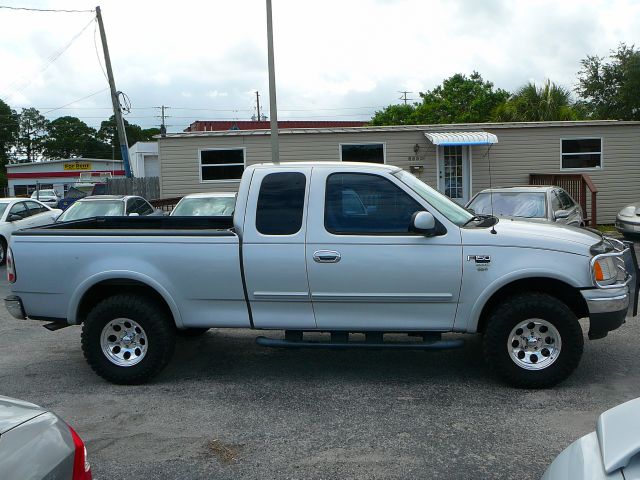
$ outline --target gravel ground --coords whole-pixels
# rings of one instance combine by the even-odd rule
[[[256,332],[245,330],[213,330],[198,339],[179,339],[175,356],[169,367],[151,384],[132,387],[110,385],[92,373],[81,355],[79,326],[48,333],[39,322],[13,320],[2,307],[0,313],[0,393],[34,402],[53,410],[71,423],[87,443],[95,479],[218,478],[340,479],[349,478],[375,479],[404,478],[461,479],[473,478],[538,479],[552,459],[571,442],[594,429],[597,416],[604,410],[640,395],[639,320],[632,321],[600,341],[586,341],[583,361],[571,378],[552,390],[534,391],[510,389],[493,378],[482,362],[480,337],[467,336],[464,349],[437,352],[273,350],[255,346]],[[8,289],[2,279],[0,294],[4,297]]]

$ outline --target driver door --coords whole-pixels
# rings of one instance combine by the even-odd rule
[[[421,198],[391,174],[338,171],[320,167],[314,168],[312,197],[310,203],[318,208],[316,215],[310,215],[308,219],[306,258],[310,292],[318,329],[362,331],[373,330],[397,331],[410,330],[450,330],[453,326],[459,296],[462,273],[462,249],[459,229],[452,227],[444,235],[427,237],[409,232],[411,217],[418,210],[431,210]]]

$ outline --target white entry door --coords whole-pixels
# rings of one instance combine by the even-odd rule
[[[470,169],[469,146],[444,146],[438,147],[439,160],[438,171],[438,189],[453,200],[462,205],[466,204],[470,199]]]

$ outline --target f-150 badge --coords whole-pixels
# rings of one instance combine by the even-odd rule
[[[491,255],[467,255],[467,261],[471,261],[475,262],[478,271],[483,271],[487,270],[491,262]]]

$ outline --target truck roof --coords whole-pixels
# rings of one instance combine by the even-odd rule
[[[289,166],[325,167],[330,167],[338,169],[351,169],[354,167],[364,167],[378,169],[382,171],[397,171],[402,169],[400,167],[376,163],[356,162],[326,161],[317,161],[313,162],[283,162],[279,164],[269,163],[256,164],[247,168],[273,168]]]

